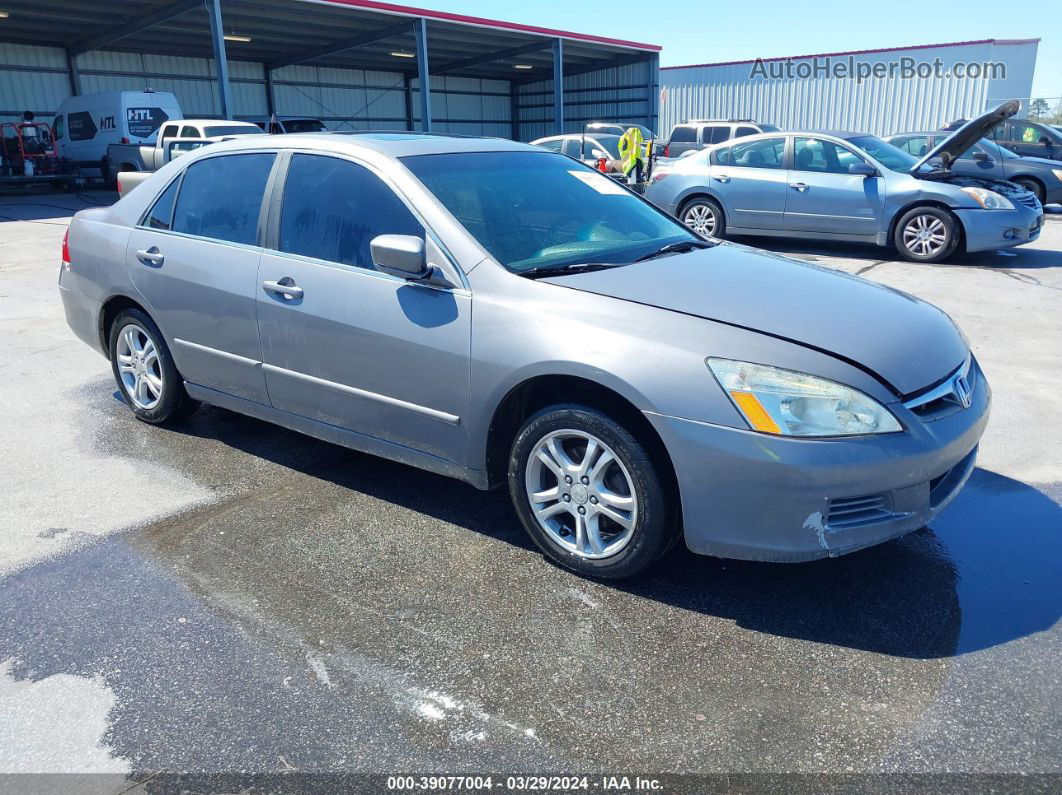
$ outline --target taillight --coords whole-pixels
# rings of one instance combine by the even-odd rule
[[[129,144],[131,140],[127,137],[124,136],[120,138],[120,143],[123,144]]]
[[[71,266],[71,260],[69,248],[69,229],[68,227],[63,237],[61,253],[62,264],[64,269],[69,270]]]
[[[123,189],[122,180],[120,178],[116,178],[116,190],[119,198],[123,197],[122,196]]]
[[[664,157],[669,157],[669,144],[664,147],[663,153]]]

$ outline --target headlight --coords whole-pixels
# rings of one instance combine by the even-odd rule
[[[1005,210],[1014,209],[1013,203],[1002,195],[993,191],[981,188],[971,187],[965,187],[960,190],[971,197],[984,209],[994,209]]]
[[[779,435],[813,437],[862,435],[902,431],[901,425],[885,407],[863,393],[838,383],[806,374],[762,365],[717,358],[707,358],[706,364],[752,428],[761,432]]]
[[[1061,181],[1062,181],[1062,169],[1051,169],[1051,170],[1055,177]]]

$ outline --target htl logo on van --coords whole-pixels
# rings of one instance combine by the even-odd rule
[[[147,138],[152,136],[169,117],[162,108],[154,107],[129,107],[127,111],[127,122],[130,137]]]

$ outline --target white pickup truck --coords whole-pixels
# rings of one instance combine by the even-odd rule
[[[209,119],[183,119],[166,123],[159,131],[154,145],[124,144],[110,144],[107,149],[107,171],[104,176],[109,185],[115,185],[118,172],[153,172],[177,155],[208,143],[244,135],[257,135],[266,134],[256,124],[249,122]]]

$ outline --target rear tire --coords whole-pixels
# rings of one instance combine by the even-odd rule
[[[508,470],[509,490],[516,512],[532,540],[550,560],[581,575],[604,579],[620,579],[634,576],[661,559],[678,536],[676,506],[665,476],[646,448],[626,428],[595,408],[572,404],[559,404],[542,409],[525,422],[512,444]]]
[[[143,311],[131,308],[121,311],[111,324],[108,347],[113,373],[121,395],[137,419],[152,424],[161,424],[181,419],[192,413],[198,404],[187,395],[182,377],[176,368],[164,338],[154,321]]]
[[[1010,180],[1032,193],[1036,196],[1041,205],[1045,204],[1046,195],[1044,187],[1035,180],[1027,177],[1021,177]]]
[[[721,207],[714,199],[706,197],[692,199],[683,205],[678,217],[683,224],[702,236],[724,239],[726,234],[725,216]]]
[[[896,248],[904,258],[914,262],[931,263],[939,262],[952,254],[958,246],[960,237],[959,224],[952,214],[942,209],[930,206],[914,207],[904,214],[897,223],[893,235]]]

